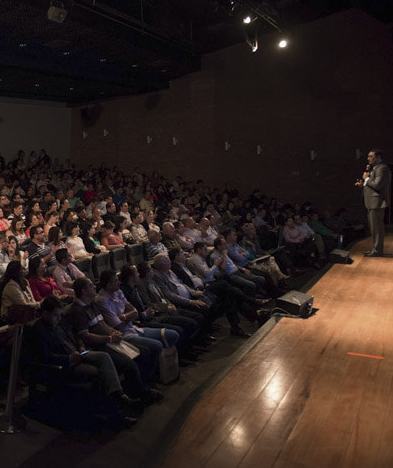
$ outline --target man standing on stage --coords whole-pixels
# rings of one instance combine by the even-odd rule
[[[368,218],[372,241],[372,250],[364,254],[368,257],[379,257],[383,256],[384,242],[384,220],[385,208],[389,206],[390,202],[391,191],[390,187],[391,181],[391,173],[389,168],[382,160],[383,154],[380,150],[372,149],[368,154],[368,165],[366,170],[363,174],[362,181],[358,181],[356,185],[363,187],[364,199],[365,206],[368,211]]]

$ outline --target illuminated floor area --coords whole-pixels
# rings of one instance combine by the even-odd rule
[[[282,319],[266,338],[259,341],[219,383],[205,393],[192,410],[179,432],[162,464],[164,468],[197,467],[225,468],[238,467],[388,467],[393,466],[393,300],[393,258],[364,258],[362,253],[368,246],[368,241],[362,241],[353,248],[353,265],[334,265],[310,291],[315,297],[315,305],[320,311],[309,320]],[[386,243],[388,252],[393,252],[393,237],[389,236]]]

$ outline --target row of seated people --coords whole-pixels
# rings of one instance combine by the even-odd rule
[[[217,274],[222,266],[222,258],[209,268],[206,259],[208,252],[205,244],[197,242],[193,255],[189,257],[189,266],[193,265],[198,275],[192,273],[185,265],[185,258],[181,249],[173,249],[168,254],[156,254],[151,268],[147,263],[139,263],[139,268],[129,265],[123,267],[119,276],[112,270],[102,271],[98,295],[93,282],[79,271],[72,281],[66,284],[67,290],[60,290],[53,276],[48,275],[44,258],[35,257],[29,261],[29,273],[26,278],[21,262],[12,260],[8,265],[2,281],[2,313],[5,318],[13,307],[30,307],[36,309],[40,317],[33,326],[37,354],[36,358],[44,363],[61,365],[66,378],[98,378],[101,387],[118,402],[122,410],[131,409],[132,404],[127,395],[149,403],[162,396],[148,387],[156,373],[159,356],[164,346],[177,346],[181,356],[193,357],[192,346],[213,339],[208,334],[214,321],[225,314],[233,333],[239,336],[246,336],[239,326],[239,312],[252,322],[261,322],[256,309],[266,301],[262,300],[264,281],[249,273],[246,280],[240,272]],[[139,348],[141,354],[135,361],[127,359],[106,346],[124,339]],[[66,249],[59,249],[56,253],[58,265],[55,269],[71,273],[72,260]],[[115,368],[126,375],[126,387],[120,387]],[[245,292],[238,288],[239,281],[249,283],[251,287]]]

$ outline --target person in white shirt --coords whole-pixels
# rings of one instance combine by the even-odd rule
[[[308,215],[299,216],[301,215],[294,215],[294,221],[298,228],[305,236],[305,238],[311,240],[314,244],[318,252],[319,257],[322,259],[326,259],[326,251],[324,242],[322,236],[319,234],[315,233],[308,223],[309,219]]]
[[[119,215],[125,218],[127,222],[127,227],[131,225],[132,221],[131,220],[131,215],[130,215],[128,203],[125,200],[120,206],[120,208]]]
[[[201,234],[201,232],[197,229],[197,225],[192,217],[185,217],[183,220],[184,228],[183,235],[191,239],[192,239],[193,243],[202,241]]]
[[[146,230],[142,224],[144,219],[143,212],[138,212],[140,213],[134,213],[131,215],[132,223],[130,228],[131,234],[135,242],[139,243],[143,243],[148,242],[148,238]]]
[[[210,222],[208,218],[205,217],[201,219],[199,223],[198,228],[200,232],[200,238],[202,242],[211,247],[213,246],[214,242],[214,240],[218,237],[218,233],[210,224]]]
[[[77,223],[71,221],[66,227],[68,236],[66,242],[66,246],[69,252],[74,259],[90,258],[94,255],[92,253],[88,253],[85,247],[84,243],[82,239],[79,235],[80,233],[80,229]]]

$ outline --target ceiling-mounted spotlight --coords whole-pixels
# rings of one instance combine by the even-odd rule
[[[49,8],[47,14],[48,20],[53,21],[59,23],[63,23],[68,15],[68,11],[66,10],[62,1],[55,0],[51,0]]]
[[[247,17],[246,15],[243,19],[243,23],[246,24],[250,24],[252,20],[250,16],[248,15]]]
[[[255,53],[258,49],[258,39],[254,39],[256,40],[254,41],[253,42],[249,44],[253,53]]]
[[[288,41],[285,39],[281,39],[278,43],[278,47],[281,48],[286,48],[288,45]]]

